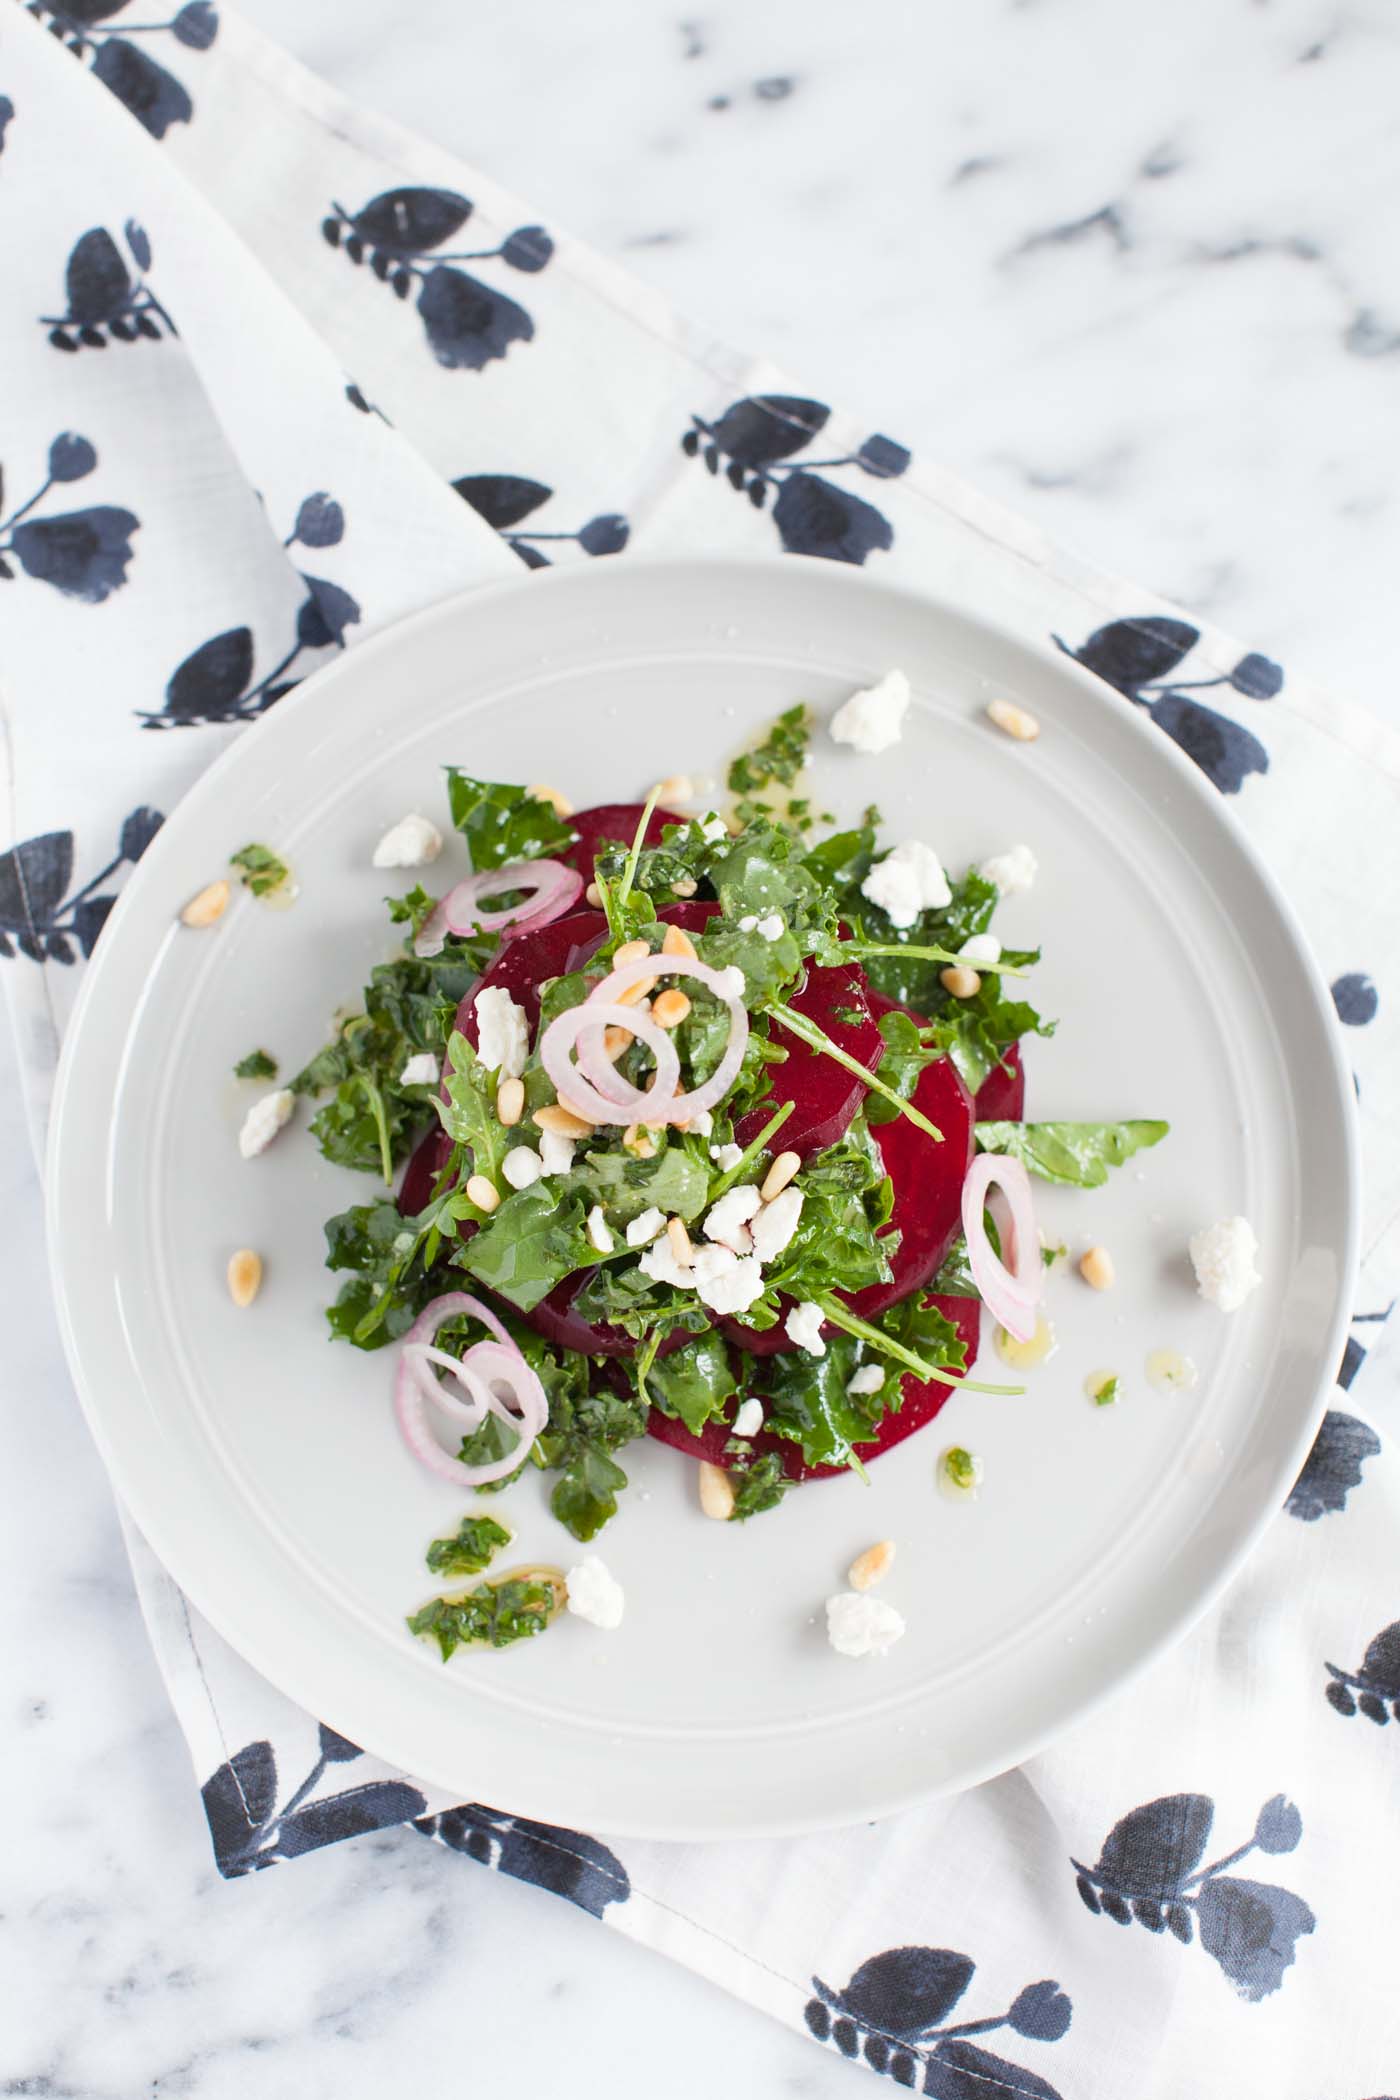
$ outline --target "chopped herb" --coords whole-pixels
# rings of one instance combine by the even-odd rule
[[[1067,1123],[984,1122],[976,1125],[977,1143],[982,1150],[1014,1157],[1042,1179],[1058,1184],[1089,1188],[1101,1186],[1107,1181],[1109,1166],[1120,1166],[1141,1149],[1156,1145],[1169,1132],[1168,1122],[1157,1120],[1137,1120],[1117,1123]]]
[[[775,1453],[770,1452],[732,1466],[728,1474],[735,1491],[735,1498],[730,1520],[740,1522],[777,1506],[781,1501],[790,1483],[785,1475],[780,1457]]]
[[[552,1570],[539,1570],[486,1582],[459,1598],[437,1598],[408,1619],[409,1630],[416,1635],[436,1638],[445,1663],[460,1645],[489,1645],[497,1649],[543,1632],[562,1608],[566,1595],[563,1577]]]
[[[1099,1385],[1093,1396],[1097,1406],[1104,1406],[1116,1403],[1119,1397],[1120,1381],[1116,1375],[1109,1378]]]
[[[233,1069],[235,1077],[242,1079],[270,1079],[276,1077],[278,1069],[277,1061],[265,1051],[260,1048],[252,1051],[238,1062]]]
[[[230,864],[240,869],[242,881],[255,897],[262,897],[280,888],[288,879],[289,871],[285,863],[263,844],[251,843],[230,857]]]
[[[981,1482],[983,1470],[979,1459],[963,1447],[954,1446],[944,1452],[941,1462],[942,1470],[950,1486],[961,1493],[972,1493]]]
[[[389,916],[393,923],[407,923],[412,937],[416,938],[439,901],[419,883],[403,896],[386,900]]]
[[[491,1517],[466,1516],[461,1520],[455,1535],[434,1540],[427,1550],[426,1565],[432,1573],[449,1576],[477,1574],[485,1568],[498,1550],[510,1542],[512,1533]]]
[[[1041,1252],[1042,1263],[1047,1270],[1052,1269],[1060,1262],[1068,1259],[1068,1246],[1064,1243],[1056,1244],[1042,1243]]]
[[[778,716],[765,737],[754,749],[741,755],[732,762],[728,775],[728,788],[736,795],[752,798],[774,784],[790,785],[806,762],[809,740],[806,705],[799,703]],[[742,819],[748,813],[742,803],[738,812]]]

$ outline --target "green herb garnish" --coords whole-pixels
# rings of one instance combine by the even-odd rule
[[[769,1452],[746,1461],[742,1460],[729,1468],[729,1476],[735,1490],[735,1500],[729,1521],[742,1521],[775,1507],[780,1503],[790,1483],[784,1473],[781,1461],[776,1453]]]
[[[982,1475],[981,1462],[964,1447],[956,1446],[948,1449],[944,1454],[941,1462],[944,1473],[950,1485],[960,1492],[969,1493],[979,1485]]]
[[[567,1598],[563,1578],[552,1571],[540,1570],[487,1582],[458,1598],[436,1598],[406,1621],[414,1635],[436,1638],[445,1663],[460,1645],[488,1645],[497,1649],[544,1632]]]
[[[266,846],[256,843],[252,843],[230,856],[230,864],[240,869],[242,881],[255,897],[262,897],[280,888],[288,879],[289,871],[285,863]]]
[[[259,1047],[240,1060],[234,1068],[234,1076],[241,1079],[268,1079],[276,1077],[278,1069],[277,1061]]]
[[[1096,1406],[1104,1406],[1116,1403],[1119,1397],[1120,1381],[1116,1375],[1109,1378],[1095,1390],[1094,1397]]]
[[[730,765],[727,786],[733,794],[745,797],[756,796],[776,783],[790,786],[806,762],[809,740],[806,704],[799,703],[778,716],[764,739],[750,751],[739,756]],[[741,818],[756,812],[742,802],[737,812]]]
[[[468,1516],[462,1519],[454,1535],[434,1540],[427,1550],[426,1565],[432,1573],[449,1576],[477,1574],[485,1568],[498,1550],[508,1544],[513,1534],[493,1518]]]

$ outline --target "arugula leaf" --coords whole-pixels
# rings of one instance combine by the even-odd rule
[[[461,1520],[455,1535],[434,1540],[427,1549],[426,1564],[431,1572],[442,1575],[467,1575],[482,1572],[498,1550],[510,1542],[513,1533],[490,1517],[465,1516]]]
[[[488,1413],[478,1428],[463,1438],[457,1456],[468,1466],[490,1465],[509,1456],[517,1447],[520,1439],[496,1414]],[[514,1471],[478,1485],[475,1492],[480,1495],[497,1493],[517,1482],[531,1454],[526,1454]]]
[[[878,1025],[886,1046],[875,1075],[900,1100],[911,1100],[920,1077],[928,1065],[939,1060],[945,1053],[934,1041],[933,1030],[924,1029],[909,1015],[899,1010],[881,1015]],[[866,1114],[871,1125],[879,1125],[892,1120],[900,1113],[893,1100],[873,1092],[866,1097]]]
[[[479,1174],[497,1184],[501,1162],[512,1143],[512,1133],[501,1124],[496,1113],[496,1084],[470,1043],[461,1033],[454,1030],[448,1042],[444,1079],[449,1101],[434,1100],[434,1105],[444,1128],[455,1144],[469,1148],[473,1160],[468,1173]],[[468,1214],[475,1218],[486,1218],[489,1214],[473,1207]]]
[[[480,781],[455,766],[446,767],[451,821],[467,842],[474,872],[489,869],[511,862],[554,855],[572,844],[576,833],[557,814],[552,804],[520,786]]]
[[[406,1620],[409,1630],[416,1635],[436,1638],[445,1663],[460,1645],[489,1645],[497,1649],[545,1631],[564,1603],[563,1580],[552,1581],[540,1576],[520,1576],[484,1583],[457,1599],[437,1598]]]
[[[708,1421],[722,1413],[726,1402],[738,1391],[728,1351],[720,1335],[707,1331],[665,1356],[658,1356],[646,1374],[647,1393],[661,1413],[679,1419],[692,1434],[697,1436]]]
[[[983,976],[979,991],[967,1000],[951,999],[940,991],[932,1024],[934,1041],[940,1050],[951,1057],[968,1087],[974,1094],[1013,1043],[1029,1033],[1047,1037],[1054,1034],[1056,1023],[1044,1021],[1037,1010],[1026,1001],[1004,997],[1000,977]],[[1037,960],[1037,953],[1008,953],[1005,959],[1017,963]]]
[[[960,1233],[951,1245],[937,1274],[925,1287],[928,1293],[945,1296],[976,1297],[980,1294],[973,1278],[968,1259],[966,1237]]]
[[[986,1122],[976,1124],[976,1141],[982,1150],[1018,1158],[1031,1172],[1052,1183],[1088,1188],[1104,1185],[1110,1166],[1121,1166],[1139,1150],[1155,1145],[1169,1132],[1168,1122],[1157,1120],[1136,1120],[1118,1123],[1022,1122]]]
[[[241,1079],[252,1079],[275,1078],[278,1070],[277,1061],[268,1053],[258,1047],[239,1061],[234,1068],[234,1076]]]
[[[890,1220],[894,1191],[864,1115],[858,1112],[840,1142],[808,1160],[802,1175],[803,1202],[798,1227],[784,1252],[765,1269],[765,1305],[782,1293],[808,1300],[834,1289],[856,1290],[890,1276],[889,1260],[899,1242],[888,1235],[877,1237]],[[751,1308],[749,1323],[759,1326]]]
[[[261,897],[281,887],[288,879],[289,871],[285,863],[266,846],[256,843],[251,843],[230,856],[230,864],[241,870],[241,880],[255,897]]]
[[[611,1224],[626,1224],[653,1206],[691,1223],[706,1206],[711,1175],[708,1158],[701,1159],[698,1142],[663,1142],[652,1160],[637,1159],[621,1151],[588,1151],[563,1185],[568,1189],[579,1189],[591,1202],[602,1202]]]
[[[565,1192],[551,1180],[540,1180],[509,1195],[462,1247],[456,1258],[460,1265],[522,1312],[531,1311],[558,1282],[575,1271],[596,1265],[601,1259],[585,1232],[586,1207],[578,1195]]]
[[[802,1352],[774,1355],[755,1366],[755,1388],[765,1396],[765,1430],[799,1444],[807,1464],[849,1464],[856,1444],[870,1441],[886,1406],[885,1394],[897,1392],[898,1376],[887,1378],[885,1388],[872,1395],[846,1393],[856,1367],[857,1347],[852,1339],[844,1335],[828,1340],[824,1356],[815,1359]]]
[[[874,863],[879,812],[872,806],[867,809],[860,827],[832,834],[807,850],[803,864],[823,888],[859,894],[859,885],[869,873]]]
[[[385,900],[391,922],[409,924],[411,936],[416,938],[439,901],[419,883],[401,898],[390,898]]]
[[[780,1459],[776,1453],[770,1452],[730,1467],[730,1478],[735,1490],[735,1500],[729,1521],[742,1521],[779,1505],[790,1484],[784,1473]]]

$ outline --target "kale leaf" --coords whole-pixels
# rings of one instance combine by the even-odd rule
[[[721,1414],[727,1401],[738,1391],[728,1350],[719,1334],[706,1331],[669,1354],[657,1357],[646,1375],[647,1394],[662,1413],[680,1420],[693,1435],[698,1435],[708,1421]]]
[[[259,1048],[246,1055],[234,1067],[234,1076],[241,1079],[270,1079],[276,1077],[278,1069],[277,1061],[267,1052]]]
[[[1110,1166],[1121,1166],[1139,1150],[1156,1145],[1170,1130],[1166,1121],[1144,1119],[1117,1123],[1023,1122],[983,1122],[976,1125],[976,1141],[982,1150],[1017,1158],[1032,1172],[1051,1183],[1088,1188],[1103,1186]]]
[[[285,863],[266,846],[256,843],[251,843],[230,856],[230,864],[240,870],[242,883],[257,897],[266,895],[280,888],[288,880],[289,870]]]
[[[512,1533],[493,1518],[467,1516],[462,1518],[454,1535],[434,1540],[427,1549],[426,1564],[431,1573],[448,1576],[477,1574],[485,1568],[498,1550],[510,1542]]]
[[[459,1598],[436,1598],[406,1621],[412,1634],[436,1638],[445,1663],[459,1646],[488,1644],[497,1649],[545,1631],[563,1603],[563,1585],[540,1576],[520,1576],[482,1584]]]
[[[524,787],[480,781],[455,766],[446,767],[451,822],[466,840],[475,872],[518,861],[556,855],[574,842],[575,833],[549,802]]]
[[[777,1453],[770,1452],[735,1464],[730,1469],[730,1478],[735,1490],[735,1500],[729,1521],[742,1521],[777,1506],[781,1501],[789,1484]]]

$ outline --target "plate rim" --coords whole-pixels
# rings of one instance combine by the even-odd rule
[[[1192,1632],[1238,1575],[1283,1507],[1285,1458],[1290,1486],[1310,1451],[1335,1382],[1323,1366],[1339,1360],[1354,1306],[1361,1237],[1361,1166],[1356,1100],[1330,993],[1297,911],[1250,835],[1206,776],[1175,743],[1067,652],[996,620],[960,604],[953,594],[869,575],[860,567],[831,562],[822,568],[822,586],[903,604],[927,619],[949,618],[969,637],[983,635],[1048,664],[1107,708],[1230,839],[1248,865],[1298,962],[1327,1047],[1330,1104],[1339,1127],[1338,1190],[1342,1229],[1335,1309],[1318,1353],[1317,1392],[1293,1439],[1271,1469],[1269,1492],[1249,1524],[1235,1529],[1217,1570],[1107,1682],[1077,1700],[1070,1714],[1035,1725],[950,1778],[888,1788],[874,1806],[867,1797],[856,1809],[700,1823],[608,1816],[605,1827],[586,1813],[561,1817],[558,1806],[521,1801],[515,1811],[557,1822],[568,1819],[618,1837],[679,1841],[793,1835],[891,1815],[928,1800],[960,1792],[1016,1767],[1089,1718]],[[219,793],[226,774],[248,763],[246,733],[229,742],[184,794],[124,885],[85,973],[66,1029],[54,1082],[45,1157],[46,1245],[60,1335],[74,1388],[113,1489],[166,1571],[242,1659],[301,1708],[305,1698],[277,1668],[228,1631],[219,1600],[208,1597],[202,1575],[176,1577],[156,1543],[161,1519],[106,1435],[102,1404],[84,1369],[74,1289],[65,1268],[66,1133],[83,1060],[88,1012],[117,963],[122,927],[136,916],[174,837],[170,825],[189,826]],[[465,611],[557,589],[588,589],[587,578],[611,573],[572,564],[458,591],[383,626],[307,676],[262,722],[293,721],[342,675],[348,660],[358,665],[401,648],[405,634],[452,626]],[[777,557],[671,555],[627,558],[625,574],[658,579],[683,573],[721,588],[725,579],[776,569]],[[393,1711],[364,1751],[403,1768],[409,1778],[460,1793],[460,1780],[431,1770],[431,1759],[392,1748]],[[333,1711],[311,1716],[338,1725]]]

